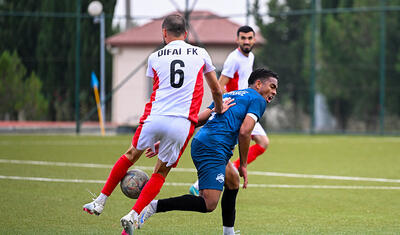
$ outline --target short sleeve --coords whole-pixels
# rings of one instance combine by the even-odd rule
[[[250,103],[250,105],[247,111],[247,113],[251,113],[256,115],[258,118],[258,120],[261,119],[261,118],[265,111],[266,107],[266,101],[262,98],[256,98],[258,99],[253,99]]]
[[[207,73],[215,70],[215,68],[213,64],[212,63],[211,57],[209,55],[205,49],[203,49],[204,53],[203,54],[205,67],[203,71],[203,73]]]
[[[231,53],[227,58],[224,63],[223,69],[221,73],[223,75],[230,78],[233,78],[235,73],[237,70],[236,62],[235,61]]]
[[[212,110],[214,107],[214,102],[212,102],[211,105],[208,106],[208,108]]]
[[[147,77],[149,77],[153,78],[154,76],[154,72],[152,66],[152,55],[150,55],[148,59],[146,74]]]

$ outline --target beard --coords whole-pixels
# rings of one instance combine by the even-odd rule
[[[253,46],[248,47],[250,48],[245,48],[242,46],[240,46],[241,51],[247,54],[250,52],[251,52],[251,51],[253,47]]]

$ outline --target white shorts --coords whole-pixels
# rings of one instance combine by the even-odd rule
[[[255,125],[253,130],[251,134],[252,136],[256,135],[263,136],[267,136],[267,135],[263,128],[259,123],[258,121]]]
[[[142,125],[141,123],[136,131],[131,144],[138,150],[144,150],[150,147],[154,152],[154,144],[160,140],[160,143],[158,157],[162,162],[166,162],[168,167],[171,166],[176,167],[178,161],[194,132],[195,126],[188,118],[169,116],[153,116],[149,115]]]

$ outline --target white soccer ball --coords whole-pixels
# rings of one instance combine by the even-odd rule
[[[103,6],[101,2],[97,1],[93,1],[89,4],[88,9],[88,13],[92,16],[97,16],[101,14],[103,10]]]

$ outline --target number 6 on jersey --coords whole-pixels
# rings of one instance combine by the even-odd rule
[[[174,60],[171,62],[170,69],[170,82],[171,86],[175,88],[179,88],[183,85],[184,77],[184,71],[181,69],[179,68],[183,68],[185,65],[183,61],[181,60]],[[178,74],[178,81],[176,84],[176,74]],[[177,64],[181,67],[175,68],[177,67],[176,64]]]

